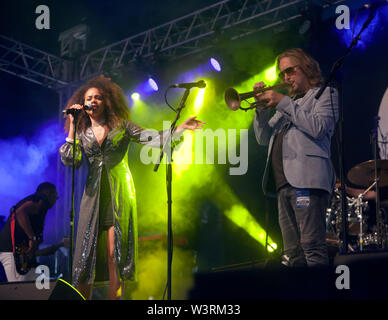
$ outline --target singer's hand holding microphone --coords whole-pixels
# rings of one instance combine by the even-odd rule
[[[73,114],[76,112],[81,112],[81,109],[82,111],[84,107],[83,106],[78,104],[75,104],[69,107],[69,108],[62,111],[63,114],[68,116],[70,120],[71,124],[72,123],[74,119]]]
[[[85,105],[75,104],[66,109],[62,111],[62,114],[68,116],[70,121],[70,126],[69,130],[68,139],[70,139],[70,141],[74,139],[74,131],[73,127],[74,119],[74,114],[75,114],[79,115],[82,111],[83,110],[93,110],[93,108],[92,104],[89,103]]]
[[[63,115],[70,115],[71,122],[73,119],[73,115],[80,112],[84,109],[85,110],[93,110],[93,106],[90,104],[81,105],[79,104],[75,104],[62,111]]]

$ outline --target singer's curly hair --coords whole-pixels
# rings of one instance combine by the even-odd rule
[[[99,75],[91,79],[85,84],[80,87],[71,97],[68,102],[65,109],[66,109],[75,104],[85,104],[85,93],[91,88],[97,88],[102,96],[105,108],[104,111],[104,118],[109,129],[113,129],[119,125],[124,121],[130,119],[130,114],[126,98],[121,88],[109,78],[108,78],[103,75]],[[80,132],[84,132],[91,124],[88,114],[83,110],[79,116],[77,128]],[[68,117],[65,123],[65,131],[68,132],[70,128],[70,121]]]
[[[277,71],[279,71],[279,63],[282,58],[288,57],[294,59],[297,63],[299,67],[304,73],[308,79],[311,86],[314,87],[320,86],[323,82],[323,80],[318,62],[300,48],[293,48],[285,51],[279,55],[278,55],[276,59]]]

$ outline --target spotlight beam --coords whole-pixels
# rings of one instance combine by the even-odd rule
[[[267,236],[266,232],[256,221],[245,207],[241,205],[234,205],[229,209],[224,212],[225,216],[229,219],[239,227],[243,229],[254,239],[264,246],[268,245],[267,246],[267,250],[272,253],[277,247],[276,243],[268,236],[268,241],[266,245],[266,236]]]

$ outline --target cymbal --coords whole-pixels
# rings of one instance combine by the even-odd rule
[[[374,171],[375,165],[374,160],[371,160],[358,164],[349,171],[347,176],[349,181],[356,185],[362,186],[367,188],[374,183],[375,175],[375,169]],[[388,186],[388,160],[377,160],[377,171],[379,179],[379,187],[383,187]]]

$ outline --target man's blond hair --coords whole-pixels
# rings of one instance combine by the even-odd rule
[[[281,59],[287,57],[291,58],[296,61],[297,65],[301,69],[308,79],[311,87],[316,87],[320,86],[323,82],[323,80],[318,62],[299,48],[293,48],[285,51],[277,56],[276,60],[277,70],[279,70],[279,63]]]

